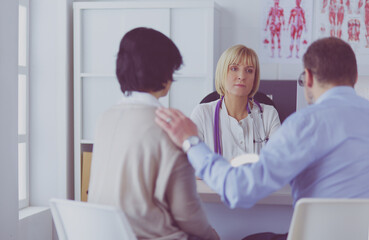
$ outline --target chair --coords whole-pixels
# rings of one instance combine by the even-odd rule
[[[368,240],[369,220],[369,199],[315,199],[305,198],[298,201],[295,207],[291,223],[287,240]]]
[[[124,213],[120,210],[113,207],[83,202],[60,199],[51,199],[50,202],[51,211],[59,239],[60,240],[104,240],[108,239],[133,240],[137,239],[134,234]]]
[[[265,94],[261,92],[257,92],[254,96],[254,98],[257,102],[269,105],[275,106],[274,102]],[[220,95],[215,91],[211,93],[204,97],[200,103],[205,103],[213,101],[220,99]]]

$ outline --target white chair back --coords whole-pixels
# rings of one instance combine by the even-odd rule
[[[369,240],[369,199],[330,199],[307,198],[303,199],[300,199],[296,204],[291,223],[287,240]]]
[[[120,210],[113,207],[83,202],[60,199],[51,199],[50,201],[51,211],[56,228],[59,240],[108,240],[113,239],[126,240],[135,240],[136,238],[124,213]]]

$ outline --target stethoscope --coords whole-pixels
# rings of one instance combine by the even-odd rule
[[[246,108],[248,113],[251,117],[253,117],[251,111],[249,107],[249,101],[251,101],[257,105],[259,109],[260,115],[260,122],[258,123],[257,124],[257,119],[253,118],[254,119],[253,123],[254,127],[254,135],[256,135],[257,139],[254,138],[253,142],[256,143],[261,144],[261,145],[266,143],[269,139],[269,138],[265,136],[265,131],[264,127],[263,122],[263,109],[260,103],[256,101],[252,98],[249,98],[247,102]],[[222,154],[222,150],[220,140],[220,130],[219,125],[220,113],[220,109],[224,96],[222,96],[220,100],[218,100],[215,110],[214,119],[214,151],[219,154],[221,155]],[[261,134],[260,131],[255,131],[257,129],[261,130]],[[261,129],[260,124],[261,123],[263,126]],[[258,147],[261,148],[261,146]]]

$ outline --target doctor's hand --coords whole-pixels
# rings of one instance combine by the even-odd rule
[[[158,108],[156,111],[156,115],[155,122],[168,134],[171,139],[177,146],[181,148],[183,143],[188,137],[193,136],[197,136],[198,134],[197,128],[195,124],[179,110],[166,108]]]

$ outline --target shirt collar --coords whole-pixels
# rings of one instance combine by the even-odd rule
[[[354,88],[353,88],[349,86],[337,86],[328,90],[324,93],[317,99],[316,104],[320,103],[326,99],[328,99],[334,96],[352,95],[356,93],[355,92]]]
[[[120,102],[120,103],[131,104],[141,104],[153,106],[157,107],[161,107],[162,105],[157,98],[150,94],[145,92],[132,91],[130,95],[128,96],[124,95]]]
[[[220,110],[220,115],[221,113],[223,117],[225,117],[229,118],[230,116],[229,114],[228,116],[228,111],[225,103],[225,99],[223,97],[222,104],[222,108]],[[254,109],[260,109],[256,106],[255,105],[257,104],[254,104],[253,108],[251,109],[250,107],[250,111],[253,112],[256,110]],[[245,119],[249,118],[249,116],[247,116],[247,117],[241,120],[242,122]],[[224,111],[221,110],[224,109]]]

